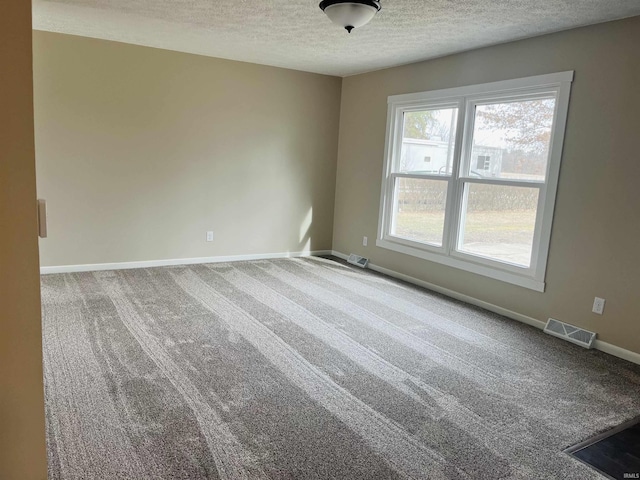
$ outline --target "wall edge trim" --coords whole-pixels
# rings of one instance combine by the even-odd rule
[[[411,283],[447,296],[479,307],[542,330],[544,329],[546,322],[519,313],[478,299],[432,283],[404,274],[395,271],[369,262],[368,268],[377,272]],[[634,352],[604,341],[596,339],[594,343],[594,348],[603,352],[628,361],[640,365],[640,353]],[[346,260],[349,256],[334,250],[331,254],[337,257]]]
[[[187,258],[156,260],[128,262],[89,264],[50,266],[46,266],[40,267],[40,274],[43,275],[61,273],[71,273],[110,270],[116,270],[170,266],[228,262],[252,260],[285,258],[329,255],[333,252],[330,250],[315,250],[313,251],[289,252],[220,256]]]

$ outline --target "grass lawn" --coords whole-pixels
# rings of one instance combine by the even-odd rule
[[[464,227],[464,249],[486,256],[516,263],[528,265],[533,237],[535,222],[535,210],[519,210],[517,211],[477,211],[468,213]],[[444,219],[444,212],[402,211],[397,214],[396,221],[396,235],[407,239],[441,245]],[[502,255],[501,250],[510,250]],[[517,256],[512,250],[517,250]]]

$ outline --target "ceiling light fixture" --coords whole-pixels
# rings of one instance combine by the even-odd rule
[[[350,33],[355,28],[366,25],[375,15],[381,9],[380,0],[324,0],[320,2],[319,6],[329,18],[334,23],[343,27]]]

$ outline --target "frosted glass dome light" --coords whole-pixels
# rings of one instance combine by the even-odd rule
[[[379,0],[352,0],[348,1],[342,0],[324,0],[318,5],[329,18],[334,23],[343,27],[350,33],[352,29],[363,26],[369,22],[381,8]]]

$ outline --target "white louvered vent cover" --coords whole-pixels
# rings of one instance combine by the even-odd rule
[[[591,348],[596,337],[596,333],[550,318],[549,318],[544,330],[544,332],[557,337],[562,338],[568,341],[587,348]]]
[[[369,260],[367,258],[359,256],[354,254],[350,254],[347,261],[352,264],[362,268],[366,268],[368,264]]]

